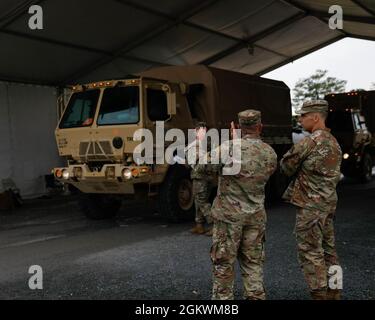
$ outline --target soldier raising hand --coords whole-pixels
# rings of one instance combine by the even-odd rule
[[[213,299],[233,299],[234,271],[234,262],[238,259],[240,266],[244,287],[244,298],[249,299],[265,299],[265,292],[263,282],[264,243],[266,220],[266,214],[264,206],[265,194],[265,185],[277,166],[277,156],[272,148],[261,140],[260,135],[262,128],[260,111],[254,110],[246,110],[238,114],[241,132],[241,137],[235,136],[233,142],[224,142],[213,154],[219,154],[232,145],[239,144],[240,148],[233,148],[233,153],[239,152],[241,154],[232,154],[232,159],[221,157],[224,167],[232,164],[236,161],[240,163],[240,171],[235,174],[220,174],[219,179],[218,192],[213,204],[211,213],[214,220],[213,237],[213,242],[211,250],[211,258],[213,265]]]

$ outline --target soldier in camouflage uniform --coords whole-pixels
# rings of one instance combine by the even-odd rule
[[[193,164],[191,172],[191,177],[193,184],[193,193],[196,212],[195,217],[195,225],[190,231],[191,233],[196,234],[205,234],[208,236],[212,236],[212,227],[206,230],[204,226],[205,222],[212,225],[211,210],[211,205],[209,201],[209,197],[211,188],[214,178],[214,173],[208,169],[208,166],[200,166],[197,164]],[[197,133],[197,140],[203,140],[207,127],[204,122],[199,122],[196,127]],[[198,159],[199,151],[199,146],[202,144],[196,144],[192,147],[196,147],[196,159]]]
[[[338,264],[338,259],[335,248],[333,220],[337,202],[336,186],[340,178],[340,167],[342,156],[341,150],[336,140],[325,126],[325,121],[328,111],[328,103],[324,100],[305,101],[299,113],[300,117],[299,121],[306,131],[312,134],[305,138],[291,148],[284,156],[280,163],[282,171],[289,176],[293,176],[293,180],[284,194],[284,198],[297,207],[296,225],[295,230],[298,249],[298,258],[313,299],[340,299],[340,291],[327,288],[329,267]]]
[[[239,262],[244,286],[244,298],[249,299],[265,299],[265,292],[263,284],[264,245],[265,237],[266,215],[264,206],[265,194],[265,185],[277,166],[277,156],[272,148],[261,140],[260,135],[262,128],[260,111],[254,110],[247,110],[239,113],[239,120],[242,137],[238,139],[234,134],[234,140],[224,143],[217,149],[212,152],[212,158],[214,154],[223,153],[235,143],[240,143],[240,172],[235,175],[220,175],[217,198],[215,198],[211,212],[214,220],[213,237],[213,242],[211,250],[211,258],[213,265],[213,288],[212,299],[233,299],[234,273],[234,265],[237,258]],[[230,162],[224,159],[221,165],[228,166]],[[234,159],[238,158],[235,154]]]

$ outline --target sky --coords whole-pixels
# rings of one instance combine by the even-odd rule
[[[299,79],[309,77],[318,69],[328,70],[328,76],[339,78],[341,80],[347,80],[346,91],[357,89],[370,89],[371,83],[375,83],[375,41],[360,40],[351,38],[345,38],[310,54],[264,75],[263,77],[284,81],[288,85],[292,92],[295,84]]]

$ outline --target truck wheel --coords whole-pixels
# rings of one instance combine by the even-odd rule
[[[181,165],[176,165],[171,168],[167,174],[166,178],[160,189],[158,198],[160,214],[164,217],[173,222],[183,221],[193,218],[195,212],[192,182],[190,178],[190,171]]]
[[[361,173],[360,178],[361,176],[361,181],[365,183],[368,182],[370,182],[372,178],[372,165],[373,167],[371,156],[367,153],[365,153],[362,160],[361,167]]]
[[[78,200],[80,210],[84,213],[86,217],[92,220],[100,220],[113,218],[117,213],[121,206],[121,200],[117,198],[110,195],[102,194],[81,194]]]

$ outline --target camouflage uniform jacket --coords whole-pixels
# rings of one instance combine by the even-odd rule
[[[337,202],[336,186],[340,178],[340,169],[342,154],[340,147],[334,137],[330,134],[328,130],[317,130],[310,136],[305,138],[291,148],[284,156],[280,163],[282,172],[289,176],[294,176],[293,180],[284,194],[283,198],[295,205],[303,208],[323,210],[335,210]]]
[[[213,218],[227,223],[242,225],[246,225],[250,223],[254,214],[264,210],[265,190],[265,185],[277,166],[277,156],[272,147],[265,143],[258,137],[246,136],[240,139],[241,147],[241,162],[240,173],[233,175],[220,175],[219,180],[218,192],[213,204],[212,211]],[[232,144],[231,141],[223,144],[218,148],[212,152],[222,152],[227,148],[231,148]],[[224,159],[222,165],[228,165],[229,161]]]
[[[185,148],[185,153],[186,151],[187,153],[190,148],[195,148],[195,155],[193,154],[188,153],[188,159],[189,163],[196,163],[194,164],[190,164],[191,168],[191,179],[199,179],[212,178],[215,174],[214,170],[211,170],[212,167],[209,165],[200,165],[199,162],[199,157],[205,158],[204,157],[206,156],[205,151],[206,150],[199,150],[200,143],[199,145],[196,141],[191,144]],[[211,152],[210,151],[210,144],[207,144],[207,153]]]

